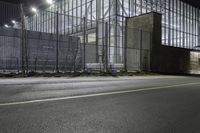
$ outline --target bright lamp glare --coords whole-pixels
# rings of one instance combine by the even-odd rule
[[[13,22],[11,23],[16,24],[16,21],[14,20],[11,21]]]
[[[53,4],[53,0],[47,0],[45,1],[49,4]]]
[[[8,28],[10,27],[6,24],[5,23],[4,27]]]
[[[38,10],[34,7],[31,8],[32,12],[36,13],[37,11]]]

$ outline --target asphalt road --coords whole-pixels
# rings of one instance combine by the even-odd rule
[[[0,133],[200,133],[200,78],[192,77],[154,76],[149,77],[138,77],[132,78],[128,77],[118,78],[110,78],[106,77],[98,78],[74,78],[70,79],[60,78],[39,78],[17,79],[0,79]]]

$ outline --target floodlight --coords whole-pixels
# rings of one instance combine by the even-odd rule
[[[47,3],[51,5],[52,3],[53,5],[53,0],[46,0]]]
[[[32,12],[37,13],[37,9],[34,7],[32,7],[31,10]]]
[[[10,27],[6,24],[5,23],[4,27],[8,28]]]

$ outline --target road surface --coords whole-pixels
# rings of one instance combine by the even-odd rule
[[[77,78],[43,78],[9,79],[0,79],[0,133],[200,133],[200,78],[196,77],[157,76],[148,76],[146,77],[127,77],[113,78],[109,77]]]

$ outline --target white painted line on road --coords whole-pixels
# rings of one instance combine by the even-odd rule
[[[19,102],[4,103],[0,104],[0,106],[4,106],[19,105],[26,104],[35,103],[48,102],[52,101],[67,100],[72,99],[85,98],[89,97],[104,96],[108,95],[123,94],[128,93],[139,92],[146,91],[155,90],[164,89],[176,87],[186,86],[193,85],[200,85],[200,82],[195,82],[197,83],[193,83],[181,84],[168,86],[156,87],[149,88],[139,89],[131,90],[121,91],[113,92],[109,92],[94,94],[83,95],[75,96],[71,96],[56,98],[52,98],[44,99],[34,100]]]

